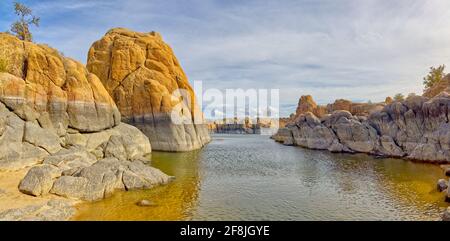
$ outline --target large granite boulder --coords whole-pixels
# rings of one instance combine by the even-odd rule
[[[34,196],[41,196],[51,194],[82,200],[97,200],[103,198],[116,190],[127,190],[139,188],[150,188],[156,185],[167,183],[171,177],[143,163],[149,160],[145,157],[152,152],[149,138],[135,127],[121,122],[120,114],[113,100],[99,79],[79,63],[63,56],[50,47],[21,41],[9,34],[0,34],[0,53],[8,53],[0,56],[9,63],[7,73],[0,73],[0,171],[7,171],[30,168],[18,187],[22,193]],[[0,220],[65,220],[74,214],[72,204],[49,202],[48,203],[10,210],[0,213]]]
[[[0,49],[9,51],[0,51],[6,55],[1,57],[9,63],[8,73],[0,73],[0,101],[21,118],[26,121],[32,122],[37,120],[41,125],[51,126],[56,129],[58,134],[63,135],[68,127],[84,132],[102,131],[120,123],[120,114],[114,102],[98,78],[87,70],[82,64],[69,58],[63,56],[56,50],[46,46],[23,41],[9,34],[0,33]]]
[[[122,115],[122,120],[137,127],[147,135],[154,150],[173,151],[187,151],[200,148],[210,141],[207,125],[203,121],[203,116],[195,101],[195,96],[186,76],[172,50],[162,39],[158,33],[140,33],[120,28],[109,30],[104,37],[93,44],[89,52],[87,66],[88,70],[98,76],[114,99]],[[173,123],[172,113],[180,113],[186,122],[180,123]],[[175,94],[179,90],[184,90],[187,95],[183,98]],[[182,105],[183,100],[191,103]]]
[[[171,178],[157,169],[146,165],[139,161],[126,161],[115,158],[105,158],[88,167],[83,168],[71,175],[63,176],[57,179],[54,183],[50,193],[69,198],[75,198],[90,201],[102,199],[106,197],[116,190],[128,190],[150,188],[154,186],[169,182]]]

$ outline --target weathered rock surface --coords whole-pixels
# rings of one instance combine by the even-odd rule
[[[147,200],[143,199],[145,200],[140,200],[140,201],[135,204],[142,207],[156,206],[155,205],[155,203],[151,201]]]
[[[417,96],[412,96],[401,102],[397,101],[387,105],[381,110],[373,112],[367,117],[356,116],[347,111],[336,111],[319,119],[313,113],[308,112],[297,117],[296,121],[279,130],[272,138],[287,145],[296,145],[308,148],[326,150],[337,152],[357,152],[396,157],[403,157],[416,160],[445,163],[450,161],[450,126],[449,121],[450,115],[450,95],[444,92],[432,98]]]
[[[24,207],[25,208],[11,209],[7,210],[0,213],[0,221],[63,221],[68,220],[74,215],[76,211],[73,206],[73,202],[69,201],[57,200],[52,200],[40,205],[32,205]]]
[[[137,127],[149,137],[153,150],[174,151],[187,151],[200,148],[210,141],[206,123],[194,122],[194,119],[202,121],[203,117],[195,101],[195,96],[186,76],[172,50],[162,39],[158,33],[140,33],[120,28],[110,30],[101,40],[94,43],[89,52],[87,67],[89,71],[97,75],[103,83],[108,91],[114,99],[122,115],[122,120]],[[180,113],[187,122],[180,124],[174,124],[171,117],[172,111]],[[190,105],[182,105],[183,101],[180,96],[173,96],[174,92],[181,89],[189,95],[184,97],[185,101],[190,102]]]

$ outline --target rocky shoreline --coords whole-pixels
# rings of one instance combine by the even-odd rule
[[[203,124],[203,114],[197,104],[194,92],[179,62],[170,46],[165,43],[159,33],[154,32],[146,33],[141,33],[122,28],[115,28],[110,30],[99,40],[92,44],[88,54],[87,69],[98,77],[114,100],[122,116],[123,121],[140,129],[150,140],[153,150],[168,151],[174,152],[195,150],[201,148],[211,140],[207,129],[207,124]],[[172,110],[179,110],[184,119],[189,123],[174,124],[171,119]],[[172,94],[179,90],[180,98],[175,98]]]
[[[347,111],[338,110],[329,115],[325,115],[320,119],[310,112],[299,115],[294,122],[290,123],[284,128],[280,129],[272,138],[282,144],[299,146],[311,149],[326,150],[334,152],[365,153],[375,155],[403,158],[427,162],[442,163],[450,163],[450,126],[449,122],[450,95],[444,92],[432,98],[417,96],[413,96],[404,101],[398,101],[387,105],[380,111],[373,112],[368,116],[356,116]]]
[[[24,199],[9,209],[0,209],[0,220],[68,220],[75,214],[74,205],[82,201],[93,201],[105,198],[118,190],[147,189],[170,182],[174,178],[148,165],[148,156],[153,149],[172,151],[186,151],[200,148],[210,141],[206,125],[172,125],[169,119],[146,121],[149,116],[167,115],[180,101],[161,101],[171,97],[170,93],[163,84],[172,83],[171,88],[185,88],[192,91],[169,47],[163,43],[160,36],[155,33],[142,34],[122,29],[115,29],[107,33],[115,35],[118,42],[123,40],[130,41],[129,36],[138,36],[149,45],[156,44],[146,55],[160,54],[157,59],[143,59],[141,68],[155,80],[150,85],[135,71],[127,77],[125,82],[130,81],[135,85],[140,84],[144,95],[132,92],[118,98],[117,92],[112,91],[107,79],[100,79],[80,63],[64,56],[56,50],[44,45],[23,41],[9,34],[0,33],[0,47],[12,50],[8,56],[1,56],[10,62],[8,72],[0,73],[0,177],[4,178],[4,183],[10,183],[8,190],[0,193],[0,203],[8,203]],[[159,69],[154,66],[159,61],[163,62],[170,58],[172,69],[164,76],[158,76]],[[105,65],[111,73],[125,72],[117,64]],[[124,106],[121,98],[126,98],[135,108],[131,115],[126,111],[129,106]],[[171,55],[166,56],[158,51],[157,47],[168,50]],[[126,46],[114,50],[120,53],[129,51]],[[189,111],[191,119],[195,111],[195,105]],[[122,122],[122,115],[125,122],[136,124],[136,127]],[[130,86],[126,83],[119,83],[120,86]],[[99,65],[90,69],[99,70]],[[156,109],[145,110],[149,106]],[[154,64],[145,67],[148,62]],[[167,76],[173,79],[167,81]],[[158,83],[155,90],[154,83]]]

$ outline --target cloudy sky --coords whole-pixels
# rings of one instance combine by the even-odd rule
[[[450,1],[446,0],[285,0],[281,1],[247,0],[240,1],[186,0],[173,1],[169,0],[131,1],[116,0],[100,1],[66,0],[54,1],[25,1],[41,19],[41,27],[33,30],[36,42],[47,43],[60,50],[67,56],[86,62],[86,54],[92,42],[100,38],[108,29],[119,26],[146,32],[154,30],[160,32],[165,40],[172,46],[191,82],[202,79],[205,88],[280,88],[281,115],[285,115],[294,110],[299,97],[311,93],[318,103],[324,104],[342,98],[358,101],[380,101],[399,92],[406,94],[413,92],[420,94],[422,90],[422,79],[429,67],[444,64],[450,66]],[[0,31],[7,30],[15,17],[12,11],[12,0],[0,0]]]

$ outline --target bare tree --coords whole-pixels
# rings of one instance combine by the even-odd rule
[[[33,15],[31,9],[23,4],[18,2],[14,3],[15,14],[19,16],[19,20],[15,22],[11,25],[11,32],[15,34],[18,38],[22,40],[31,42],[32,40],[32,35],[29,29],[30,25],[34,25],[37,27],[39,27],[40,18]]]

